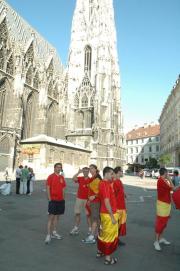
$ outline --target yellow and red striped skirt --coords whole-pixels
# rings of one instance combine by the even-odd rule
[[[109,214],[101,213],[100,212],[101,226],[100,233],[99,233],[97,245],[98,246],[98,250],[102,252],[103,254],[108,255],[112,254],[116,249],[118,245],[118,223],[114,224],[112,224],[111,218]],[[114,216],[117,222],[118,222],[118,219],[119,215],[117,212]]]
[[[119,228],[119,236],[125,236],[126,234],[126,228],[127,214],[126,209],[120,209],[122,210],[118,210],[117,212],[119,216],[118,222]]]
[[[157,200],[157,214],[156,219],[155,230],[157,234],[161,234],[163,232],[167,225],[169,218],[170,218],[171,204],[166,203],[159,200]]]

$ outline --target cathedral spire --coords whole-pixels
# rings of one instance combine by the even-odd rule
[[[120,80],[118,60],[115,22],[114,17],[113,0],[77,0],[72,24],[71,41],[69,52],[68,75],[68,92],[70,104],[71,118],[68,129],[69,135],[69,139],[76,140],[76,143],[80,144],[93,150],[92,155],[97,161],[101,160],[101,156],[105,157],[114,156],[114,151],[107,151],[108,147],[111,143],[119,149],[119,136],[122,126],[121,120],[120,97]],[[89,81],[88,85],[82,84],[87,76]]]

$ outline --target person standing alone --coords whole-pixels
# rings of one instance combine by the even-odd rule
[[[53,238],[61,240],[62,236],[58,234],[56,230],[59,219],[59,216],[64,214],[65,208],[65,202],[64,195],[66,184],[64,177],[60,174],[62,166],[62,164],[57,162],[54,166],[54,173],[49,176],[46,183],[47,191],[47,195],[49,203],[48,206],[48,211],[49,215],[48,218],[47,231],[47,235],[45,239],[45,243],[48,244],[51,242],[51,238]]]

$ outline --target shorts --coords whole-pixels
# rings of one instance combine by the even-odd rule
[[[85,212],[86,211],[85,207],[87,202],[87,199],[82,199],[76,198],[76,200],[74,208],[74,213],[76,214],[80,214],[83,208],[84,210],[85,208]]]
[[[100,218],[100,202],[90,202],[91,217],[92,221],[98,221]]]
[[[64,214],[65,210],[65,200],[57,201],[53,201],[53,200],[49,202],[48,207],[48,212],[51,216],[51,214],[54,215],[60,215]]]

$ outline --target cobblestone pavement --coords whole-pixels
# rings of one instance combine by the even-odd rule
[[[43,182],[38,180],[35,184],[35,193],[31,196],[20,196],[14,194],[14,183],[12,187],[13,193],[9,196],[4,196],[0,195],[0,271],[47,271],[45,270],[62,271],[103,271],[109,268],[114,270],[135,271],[133,270],[146,271],[179,271],[180,261],[180,212],[173,208],[172,213],[172,217],[169,223],[166,233],[166,238],[173,242],[171,246],[163,247],[162,252],[155,252],[153,246],[156,191],[156,180],[148,179],[141,180],[137,177],[124,176],[123,180],[127,196],[128,220],[127,236],[122,240],[126,242],[126,246],[119,248],[116,253],[118,260],[117,266],[109,267],[103,265],[103,259],[98,260],[95,258],[96,250],[96,245],[85,245],[80,240],[86,236],[87,231],[84,214],[82,218],[81,232],[78,236],[72,237],[68,234],[73,225],[73,205],[75,200],[76,188],[72,183],[71,180],[67,180],[68,186],[66,196],[66,212],[59,224],[59,232],[64,236],[63,240],[53,240],[50,245],[45,245],[44,240],[46,232],[47,212],[47,200]]]

